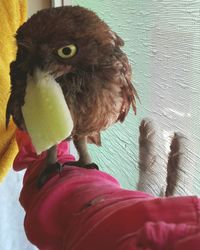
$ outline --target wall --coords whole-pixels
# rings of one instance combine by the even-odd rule
[[[90,149],[95,160],[104,170],[109,172],[118,178],[123,186],[128,188],[132,188],[136,187],[138,176],[138,127],[142,118],[147,116],[153,120],[159,128],[160,134],[158,144],[162,145],[165,151],[167,150],[166,141],[170,140],[170,135],[175,131],[183,133],[188,139],[187,161],[189,168],[187,171],[190,181],[195,187],[191,190],[184,190],[185,193],[200,193],[200,186],[199,181],[200,175],[199,171],[200,167],[199,153],[200,149],[200,140],[199,136],[200,126],[200,75],[199,71],[200,61],[200,1],[192,0],[181,0],[177,1],[171,0],[160,1],[156,0],[132,0],[120,1],[112,0],[108,1],[104,0],[74,0],[73,3],[92,9],[110,25],[114,31],[118,32],[126,42],[124,49],[127,53],[130,59],[134,73],[134,84],[138,91],[141,101],[138,105],[138,113],[136,117],[131,113],[124,124],[115,126],[103,133],[103,147],[99,148],[91,147]],[[157,147],[158,154],[162,154],[161,149]]]
[[[28,16],[30,16],[39,10],[42,9],[50,7],[50,1],[52,0],[28,0]]]

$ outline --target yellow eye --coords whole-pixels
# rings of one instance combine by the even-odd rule
[[[60,57],[64,59],[65,59],[73,57],[76,53],[77,52],[77,48],[74,44],[70,44],[70,45],[65,46],[58,49],[57,52]]]

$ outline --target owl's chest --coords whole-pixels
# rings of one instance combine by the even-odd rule
[[[121,91],[120,87],[114,84],[110,84],[105,87],[100,87],[88,89],[84,91],[78,92],[67,96],[66,100],[68,104],[74,123],[74,131],[79,134],[89,134],[94,132],[98,132],[105,129],[117,121],[122,105],[123,99],[122,101]]]

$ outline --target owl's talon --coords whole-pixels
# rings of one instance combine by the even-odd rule
[[[62,166],[64,167],[65,165],[70,166],[75,166],[88,169],[95,169],[99,170],[99,168],[97,164],[93,163],[88,164],[84,164],[78,161],[68,161],[70,162],[65,162]]]
[[[59,162],[57,162],[54,164],[48,165],[41,173],[38,178],[37,181],[37,187],[40,188],[51,178],[54,173],[58,173],[60,177],[61,175],[61,174],[63,167]]]
[[[86,164],[86,165],[82,167],[89,169],[95,169],[99,170],[99,168],[97,164],[93,163],[89,164]]]

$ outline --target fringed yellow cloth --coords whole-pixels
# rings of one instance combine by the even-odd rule
[[[26,20],[27,10],[27,4],[26,0],[1,0],[0,13],[0,20],[1,18],[0,27],[0,180],[1,182],[8,172],[12,164],[14,158],[17,152],[17,146],[15,140],[15,127],[12,121],[10,124],[8,130],[5,129],[5,117],[6,105],[9,97],[10,89],[10,83],[9,68],[10,62],[14,60],[16,53],[16,49],[14,35],[19,26]]]

